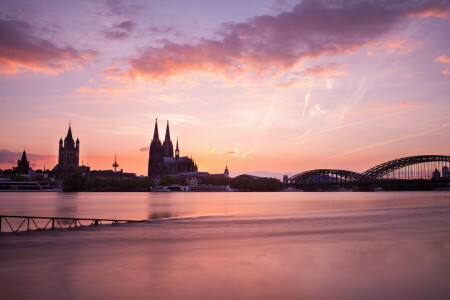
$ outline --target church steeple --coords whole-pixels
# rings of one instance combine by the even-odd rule
[[[175,154],[175,158],[179,158],[179,151],[180,153],[179,148],[178,142],[178,138],[177,136],[177,140]]]
[[[153,141],[160,141],[159,138],[158,128],[157,119],[156,119],[155,123],[155,127],[154,132]]]
[[[68,128],[67,138],[73,140],[71,128],[71,126],[69,123],[69,130]]]
[[[162,146],[163,148],[163,156],[166,157],[174,157],[173,145],[171,140],[170,137],[169,122],[167,119],[167,125],[166,130],[165,139]]]
[[[169,121],[167,120],[166,132],[165,137],[165,141],[170,141],[170,134],[169,125]]]

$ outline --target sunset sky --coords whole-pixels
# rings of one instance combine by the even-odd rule
[[[81,140],[80,160],[94,169],[111,169],[116,151],[120,169],[139,174],[147,174],[148,152],[156,117],[162,138],[169,119],[173,144],[179,136],[181,155],[193,156],[201,171],[222,172],[227,164],[232,174],[259,171],[288,174],[319,168],[347,169],[360,172],[385,161],[406,156],[425,154],[450,155],[450,1],[403,1],[399,0],[373,1],[268,0],[188,1],[51,1],[0,1],[0,169],[12,168],[25,148],[34,169],[53,168],[57,161],[59,138],[65,137],[70,119],[74,136]]]

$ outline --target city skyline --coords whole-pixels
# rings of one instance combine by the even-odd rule
[[[223,3],[195,1],[189,4],[180,1],[122,2],[118,1],[62,3],[56,1],[24,2],[0,2],[0,50],[0,169],[10,168],[19,159],[24,147],[33,168],[53,167],[58,161],[58,139],[65,136],[68,120],[72,120],[74,136],[82,141],[79,160],[95,169],[110,169],[116,152],[122,169],[142,175],[147,173],[148,149],[153,133],[154,119],[170,120],[172,137],[180,136],[185,155],[194,157],[201,170],[218,174],[227,165],[233,173],[261,171],[283,174],[294,174],[304,170],[323,168],[345,169],[359,172],[379,163],[397,158],[422,154],[446,154],[450,152],[448,129],[450,125],[450,108],[448,97],[450,90],[450,41],[447,37],[450,27],[448,1],[425,1],[355,2],[335,1],[333,6],[324,1],[256,1]]]

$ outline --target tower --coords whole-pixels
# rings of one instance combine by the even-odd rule
[[[27,159],[25,150],[24,149],[21,159],[17,161],[17,172],[20,174],[28,174],[29,168],[29,162]]]
[[[162,145],[159,136],[158,130],[157,119],[156,119],[153,139],[152,140],[150,144],[149,154],[148,173],[148,177],[154,178],[159,176],[162,175],[163,169],[163,159],[164,153]]]
[[[227,165],[224,172],[224,177],[227,178],[229,178],[229,171],[227,167]]]
[[[80,142],[77,137],[76,143],[73,138],[71,129],[71,125],[69,123],[69,127],[67,135],[63,142],[62,138],[60,139],[59,144],[59,154],[58,163],[62,169],[67,169],[73,167],[79,167],[79,156]]]
[[[177,136],[177,140],[175,154],[175,158],[178,159],[179,157],[179,152],[180,154],[178,143],[178,138]]]
[[[116,152],[115,154],[115,160],[113,164],[111,165],[114,167],[114,171],[116,174],[116,170],[119,165],[117,162],[116,156]]]
[[[173,146],[172,142],[170,138],[169,123],[168,119],[167,121],[167,125],[166,130],[165,139],[162,146],[163,148],[163,156],[166,157],[174,157],[174,153]]]

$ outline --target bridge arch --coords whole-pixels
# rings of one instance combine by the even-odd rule
[[[292,184],[301,184],[324,183],[337,183],[356,182],[361,175],[355,172],[345,170],[329,169],[314,169],[316,170],[311,170],[300,173],[293,176],[288,180]]]
[[[442,166],[447,166],[450,161],[450,156],[436,155],[422,155],[420,156],[413,156],[396,159],[380,164],[362,173],[360,180],[367,181],[383,179],[391,173],[399,171],[397,176],[401,179],[431,178],[432,172],[436,169],[440,170]]]

